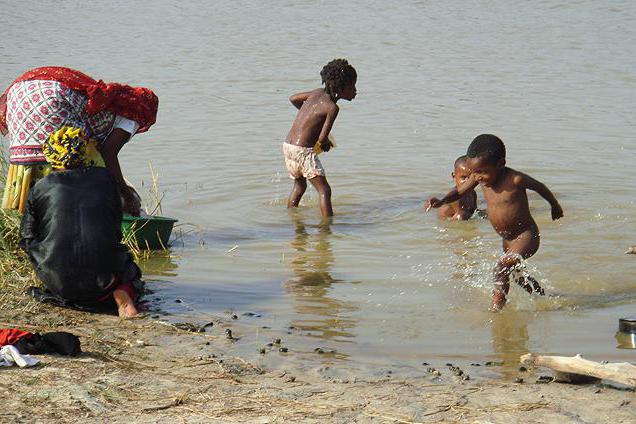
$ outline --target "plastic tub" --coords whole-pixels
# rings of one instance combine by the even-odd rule
[[[616,334],[615,337],[618,342],[618,348],[625,349],[636,349],[636,317],[628,317],[624,318],[619,318],[619,330]]]
[[[122,221],[121,228],[124,241],[130,237],[135,241],[138,247],[142,249],[162,249],[167,248],[172,230],[174,225],[178,220],[169,217],[153,216],[136,217],[128,215],[124,215]]]

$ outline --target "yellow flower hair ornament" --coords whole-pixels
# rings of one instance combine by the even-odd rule
[[[81,128],[65,126],[50,135],[48,139],[43,145],[43,153],[46,159],[54,169],[70,169],[88,166],[86,158],[86,148],[89,141],[85,133]]]

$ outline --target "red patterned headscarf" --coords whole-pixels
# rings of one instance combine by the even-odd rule
[[[45,80],[56,81],[68,88],[82,93],[87,96],[86,112],[90,115],[106,110],[137,122],[140,127],[137,133],[145,132],[155,123],[158,107],[158,97],[149,89],[141,87],[132,87],[127,85],[115,83],[105,83],[101,80],[97,81],[78,71],[63,67],[42,67],[28,71],[14,81],[0,97],[0,132],[5,136],[8,132],[6,121],[6,102],[7,94],[11,87],[18,82],[34,80]]]

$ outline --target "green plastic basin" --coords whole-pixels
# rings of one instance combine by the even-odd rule
[[[122,221],[121,227],[123,239],[133,238],[139,248],[146,249],[160,249],[167,248],[172,230],[174,225],[178,220],[172,218],[157,216],[153,216],[137,217],[128,215],[124,215]]]

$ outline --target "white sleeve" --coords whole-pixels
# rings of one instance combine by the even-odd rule
[[[129,133],[133,136],[139,128],[139,124],[135,121],[131,120],[119,115],[118,114],[115,118],[113,125],[112,130],[119,128]]]

